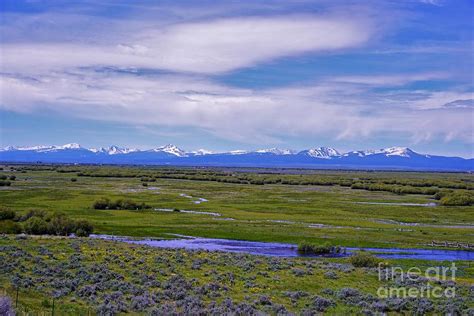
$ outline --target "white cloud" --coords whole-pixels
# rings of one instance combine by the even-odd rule
[[[260,90],[234,88],[213,82],[206,75],[226,72],[267,62],[283,57],[312,53],[332,52],[364,45],[377,33],[370,19],[355,15],[351,18],[338,16],[290,15],[291,16],[238,17],[179,23],[175,21],[125,21],[121,23],[103,21],[99,26],[81,30],[77,27],[86,23],[83,16],[71,19],[71,28],[67,27],[67,19],[53,20],[43,32],[38,31],[27,41],[15,41],[13,36],[1,46],[0,107],[15,112],[39,112],[47,109],[74,117],[119,122],[146,127],[157,126],[200,128],[221,137],[248,143],[273,143],[285,137],[320,137],[343,139],[355,139],[377,137],[382,134],[397,134],[416,142],[439,138],[473,141],[472,111],[462,107],[446,107],[445,104],[459,100],[472,99],[472,94],[461,91],[374,91],[379,87],[398,87],[411,82],[446,78],[447,74],[427,72],[397,75],[361,76],[343,76],[328,78],[311,85]],[[78,35],[69,40],[68,29],[75,29]],[[179,73],[175,75],[155,74],[163,70]],[[139,69],[155,71],[153,75],[145,76]],[[28,33],[29,27],[22,30],[23,36]],[[112,68],[107,73],[102,70],[107,67]]]
[[[120,122],[132,125],[182,127],[198,128],[214,134],[222,138],[250,143],[276,142],[283,137],[294,136],[298,137],[325,136],[340,139],[353,139],[368,138],[382,134],[409,135],[414,143],[436,138],[455,139],[472,142],[472,113],[469,109],[461,108],[431,107],[427,109],[419,104],[434,104],[435,100],[442,104],[464,98],[465,93],[447,92],[443,94],[426,91],[417,93],[411,101],[400,102],[399,100],[411,100],[403,91],[400,96],[393,92],[386,94],[375,93],[368,89],[336,84],[330,81],[311,86],[260,90],[233,88],[214,83],[202,77],[164,75],[160,76],[146,77],[133,74],[101,73],[83,70],[74,74],[55,74],[38,76],[34,80],[10,76],[1,77],[3,107],[8,110],[32,112],[48,109],[75,117]]]
[[[165,27],[161,25],[150,26],[149,22],[133,34],[119,30],[123,35],[117,34],[112,30],[116,43],[94,42],[95,36],[91,34],[91,40],[79,43],[70,43],[65,41],[17,43],[4,43],[1,50],[2,56],[2,70],[8,72],[57,71],[80,67],[111,66],[162,69],[181,72],[212,73],[229,71],[282,57],[321,51],[330,51],[358,46],[366,42],[373,32],[366,21],[354,19],[350,20],[333,17],[307,16],[286,16],[284,17],[253,17],[231,18],[200,22],[175,24]]]
[[[252,18],[239,18],[225,19],[209,22],[184,24],[172,27],[156,34],[150,34],[146,44],[155,51],[159,51],[164,63],[172,65],[173,69],[182,71],[213,72],[226,71],[253,65],[259,62],[269,61],[275,58],[311,52],[335,50],[360,45],[369,39],[371,32],[366,24],[356,20],[350,21],[333,18],[326,18],[306,16],[288,16],[290,17]]]
[[[435,92],[429,92],[431,93],[423,92],[419,92],[427,95],[419,100],[412,102],[412,106],[419,109],[439,109],[446,108],[446,105],[454,102],[460,100],[465,100],[474,99],[474,93],[470,92],[443,91],[439,91]]]

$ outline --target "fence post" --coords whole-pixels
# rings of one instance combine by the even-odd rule
[[[53,296],[52,305],[52,316],[54,316],[55,308],[55,301]]]

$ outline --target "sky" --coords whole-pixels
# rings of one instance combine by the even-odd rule
[[[402,146],[424,153],[474,158],[474,3],[470,0],[346,0],[245,1],[57,0],[1,0],[0,5],[0,146],[54,145],[75,142],[89,148],[113,145],[137,148],[152,148],[171,143],[187,150],[204,148],[217,151],[238,149],[281,148],[302,149],[326,146],[343,151]]]

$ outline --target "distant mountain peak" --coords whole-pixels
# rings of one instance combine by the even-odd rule
[[[311,157],[315,158],[330,159],[336,157],[340,157],[341,153],[335,149],[330,147],[318,147],[300,152],[300,154],[304,154]]]
[[[414,155],[421,155],[407,147],[387,147],[389,148],[384,148],[377,150],[354,151],[349,152],[344,154],[344,156],[356,155],[360,157],[362,157],[374,155],[383,155],[387,157],[402,157],[409,158],[413,156]]]
[[[58,146],[50,146],[42,145],[39,145],[35,146],[21,146],[19,147],[11,146],[8,147],[13,148],[13,150],[28,151],[41,151],[54,149]]]
[[[111,155],[121,154],[125,154],[138,151],[137,149],[133,149],[120,147],[115,145],[111,145],[110,147],[106,148],[102,147],[98,149],[91,149],[91,151],[98,153],[105,153]]]
[[[380,150],[387,156],[393,156],[410,157],[411,154],[417,154],[409,148],[407,147],[389,147],[391,148],[387,148]]]
[[[14,146],[10,146],[4,147],[2,151],[16,151],[14,150],[23,151],[31,151],[42,152],[58,150],[77,149],[85,149],[76,143],[71,143],[67,144],[58,146],[54,145],[50,145],[24,146],[20,146],[18,147]]]
[[[11,146],[7,146],[0,149],[0,151],[13,151],[18,149],[16,147],[9,145]]]
[[[467,159],[455,157],[432,156],[418,153],[406,147],[391,147],[375,150],[353,151],[342,154],[334,148],[328,147],[319,147],[296,152],[286,149],[270,148],[253,151],[243,150],[238,150],[223,152],[213,152],[203,149],[191,152],[186,152],[178,147],[171,144],[148,150],[143,150],[124,148],[114,145],[97,149],[87,149],[76,143],[72,143],[59,146],[42,146],[20,147],[10,146],[0,149],[0,161],[11,162],[19,162],[82,163],[138,164],[148,164],[157,165],[162,164],[220,166],[242,166],[330,168],[351,168],[429,170],[447,170],[470,171],[474,170],[474,159]]]
[[[180,157],[187,157],[187,153],[183,150],[176,146],[172,144],[166,144],[168,145],[161,146],[157,148],[153,149],[153,151],[158,152],[163,152],[174,155]]]
[[[200,156],[214,154],[214,152],[209,150],[203,149],[197,149],[199,150],[191,151],[190,153],[196,156]]]
[[[227,152],[228,154],[235,155],[241,155],[250,153],[250,151],[246,150],[234,150]]]
[[[52,146],[56,148],[54,149],[83,149],[83,148],[80,144],[76,143],[68,143],[70,144],[66,144],[61,146]]]
[[[296,153],[295,151],[288,149],[270,148],[268,149],[263,149],[257,150],[254,152],[259,153],[268,153],[276,155],[291,155]]]

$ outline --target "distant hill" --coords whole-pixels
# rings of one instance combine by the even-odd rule
[[[0,161],[11,162],[34,163],[38,162],[49,163],[83,163],[106,164],[135,164],[158,165],[209,166],[288,167],[314,168],[369,169],[421,170],[442,171],[474,171],[474,159],[469,159],[421,154],[405,147],[393,147],[377,150],[365,150],[342,153],[333,148],[321,147],[298,151],[274,148],[251,151],[240,150],[225,152],[214,152],[202,149],[197,151],[187,152],[173,145],[168,145],[146,150],[123,148],[116,146],[111,146],[107,148],[89,149],[75,143],[60,146],[6,147],[0,150]]]

